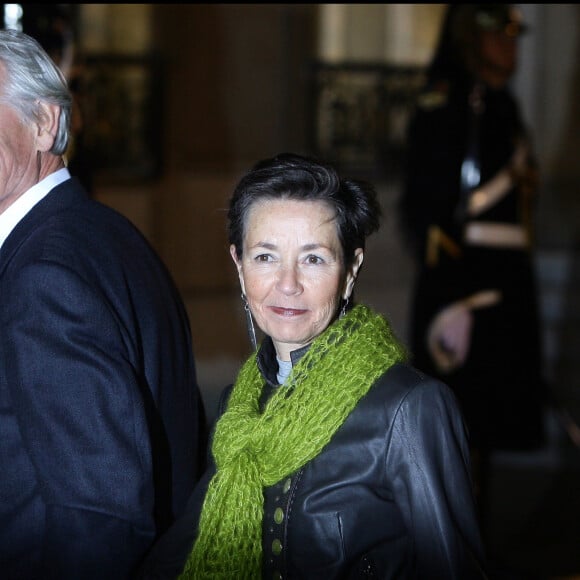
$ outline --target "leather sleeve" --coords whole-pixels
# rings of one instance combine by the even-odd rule
[[[462,580],[485,577],[479,563],[484,561],[479,533],[470,471],[467,438],[462,417],[453,394],[445,385],[422,375],[423,379],[419,385],[408,391],[396,414],[394,428],[387,455],[386,471],[394,484],[395,500],[401,511],[414,546],[417,578],[441,578]]]

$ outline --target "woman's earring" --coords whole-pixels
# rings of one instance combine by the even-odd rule
[[[247,325],[247,329],[250,342],[255,351],[257,347],[257,343],[255,330],[251,313],[247,299],[244,293],[242,293],[241,296],[245,312]]]
[[[339,318],[341,318],[345,316],[349,302],[349,297],[347,297],[343,299],[343,301],[342,306],[340,311]]]

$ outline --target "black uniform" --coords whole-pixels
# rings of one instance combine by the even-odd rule
[[[464,235],[470,223],[484,222],[493,226],[505,224],[519,226],[529,235],[531,231],[535,168],[531,160],[527,173],[518,179],[491,205],[477,215],[466,215],[465,205],[473,190],[462,179],[461,171],[465,161],[473,161],[479,173],[478,187],[483,187],[509,164],[519,140],[527,139],[517,104],[508,89],[495,90],[481,85],[479,109],[470,105],[474,84],[466,78],[457,82],[433,81],[420,96],[409,130],[406,179],[400,202],[402,224],[417,258],[418,270],[412,303],[411,322],[411,344],[415,365],[429,374],[440,377],[454,389],[463,407],[474,447],[486,449],[522,450],[537,447],[542,439],[543,387],[538,313],[533,264],[529,244],[518,247],[503,246],[499,243],[468,244]],[[495,305],[474,310],[474,321],[470,351],[464,366],[448,374],[438,372],[426,348],[426,333],[434,315],[444,307],[482,290],[499,290],[502,299]]]

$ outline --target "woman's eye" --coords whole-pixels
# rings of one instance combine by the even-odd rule
[[[271,256],[268,254],[260,254],[255,257],[255,260],[258,262],[267,262],[271,260]]]
[[[314,255],[310,255],[306,257],[306,262],[310,264],[318,264],[323,263],[323,259],[318,256]]]

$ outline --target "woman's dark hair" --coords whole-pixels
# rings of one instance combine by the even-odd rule
[[[227,227],[229,242],[235,246],[238,258],[242,256],[246,222],[249,210],[254,203],[264,200],[286,199],[308,201],[323,201],[334,209],[339,239],[342,245],[345,266],[350,266],[354,258],[355,248],[364,248],[367,236],[378,230],[382,213],[375,189],[370,184],[360,180],[342,179],[331,165],[325,162],[291,153],[283,153],[271,158],[260,161],[242,178],[236,187],[230,200]]]
[[[521,14],[510,4],[489,4],[449,4],[446,9],[437,44],[433,57],[426,69],[426,75],[428,84],[441,78],[460,80],[468,80],[474,76],[480,59],[479,38],[481,31],[503,30],[514,37],[524,32],[528,27],[521,21]]]

